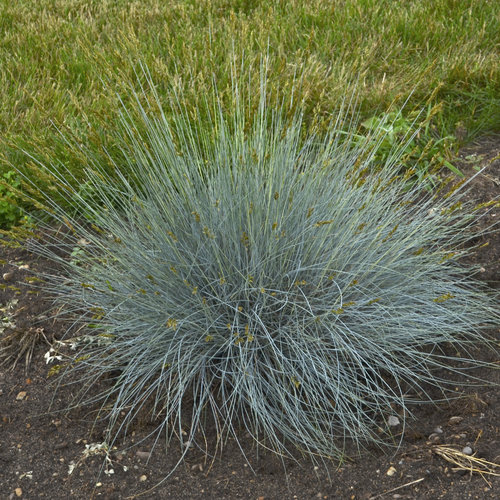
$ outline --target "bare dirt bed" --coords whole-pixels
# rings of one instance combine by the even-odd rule
[[[0,292],[0,337],[4,346],[6,336],[15,335],[30,342],[13,370],[7,364],[0,369],[0,498],[50,499],[87,499],[97,497],[108,499],[134,498],[144,492],[143,498],[209,499],[369,499],[388,498],[411,499],[496,499],[500,497],[500,477],[488,474],[488,470],[500,474],[500,457],[500,392],[498,387],[464,388],[457,378],[456,393],[465,392],[464,398],[436,405],[421,405],[415,409],[415,419],[406,423],[406,431],[399,449],[389,450],[370,449],[340,465],[333,464],[315,469],[309,460],[287,461],[285,471],[280,459],[262,449],[256,450],[249,436],[242,435],[240,441],[247,454],[247,464],[236,442],[230,440],[212,463],[196,448],[191,449],[172,477],[158,485],[181,455],[175,446],[166,454],[160,443],[150,454],[153,440],[146,435],[154,428],[149,421],[139,422],[117,449],[110,450],[112,474],[102,473],[103,455],[98,446],[103,440],[102,425],[93,426],[96,408],[79,409],[66,413],[48,413],[49,403],[54,410],[63,409],[70,400],[74,387],[66,387],[54,394],[54,387],[47,375],[50,368],[44,357],[50,342],[64,335],[65,325],[50,318],[44,293],[18,284],[25,283],[32,270],[43,268],[47,263],[24,250],[0,247],[1,275],[5,275]],[[475,167],[490,163],[488,171],[474,178],[471,196],[481,203],[500,194],[500,136],[487,137],[461,151],[457,164],[468,177],[476,173]],[[483,238],[490,243],[474,258],[482,268],[479,276],[495,288],[499,286],[500,260],[500,235],[496,233]],[[500,370],[476,372],[480,376],[500,385]],[[481,360],[498,361],[490,351],[482,350],[476,353]],[[32,362],[25,367],[25,355],[33,345]],[[500,213],[497,208],[483,223],[491,223]],[[403,429],[400,424],[394,428],[396,435]]]

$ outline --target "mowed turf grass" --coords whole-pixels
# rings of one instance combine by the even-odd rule
[[[78,176],[83,163],[74,148],[66,148],[56,127],[83,144],[109,144],[108,135],[114,130],[119,108],[117,93],[128,99],[122,88],[132,82],[137,86],[136,70],[140,61],[148,67],[160,97],[168,95],[172,85],[180,90],[182,105],[193,112],[193,120],[200,120],[194,111],[216,82],[224,101],[224,93],[230,94],[232,65],[250,67],[259,65],[264,54],[268,56],[266,79],[270,88],[279,88],[282,95],[290,91],[292,81],[300,74],[304,81],[293,98],[306,102],[306,124],[327,119],[338,110],[340,99],[350,94],[355,85],[362,119],[373,116],[386,110],[392,102],[401,104],[411,95],[408,109],[432,106],[432,135],[442,137],[466,130],[468,138],[500,126],[499,12],[495,0],[369,0],[329,1],[311,0],[261,1],[200,0],[186,1],[142,0],[138,1],[0,0],[0,172],[4,173],[14,166],[23,170],[29,161],[21,149],[61,162]],[[254,71],[249,83],[250,95],[259,93],[259,71]]]

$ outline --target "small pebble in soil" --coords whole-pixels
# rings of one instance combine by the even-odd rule
[[[439,434],[434,432],[435,433],[430,434],[428,438],[428,442],[429,441],[433,443],[438,443],[440,441],[440,437]]]
[[[460,423],[463,419],[463,417],[459,416],[451,416],[448,422],[451,425],[455,425]]]
[[[139,479],[140,482],[143,482],[147,480],[147,476],[145,475],[141,475]]]
[[[12,271],[3,274],[3,279],[8,282],[9,281],[14,277],[14,272]]]
[[[444,433],[443,432],[442,427],[440,426],[436,426],[438,427],[434,428],[433,433],[440,434]]]
[[[390,415],[387,421],[388,425],[392,427],[392,426],[396,426],[400,424],[399,418],[396,416],[394,416]]]
[[[472,455],[473,453],[473,451],[471,447],[469,446],[465,446],[462,451],[463,454],[468,455]]]
[[[18,393],[16,397],[16,400],[20,401],[25,399],[27,394],[25,391],[22,391]]]
[[[15,491],[15,493],[17,497],[21,497],[22,495],[22,489],[20,488],[16,488]]]
[[[396,469],[392,466],[387,470],[386,475],[391,476],[395,476],[393,475],[397,472]]]

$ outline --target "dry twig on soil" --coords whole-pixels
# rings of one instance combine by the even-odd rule
[[[432,449],[434,453],[440,456],[447,461],[456,466],[451,469],[454,471],[460,471],[464,470],[470,472],[470,474],[477,473],[481,475],[485,481],[489,484],[484,475],[500,476],[500,464],[494,463],[478,457],[474,455],[468,455],[447,445],[435,445]]]

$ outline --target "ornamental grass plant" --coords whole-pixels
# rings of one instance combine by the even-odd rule
[[[203,111],[212,125],[202,130],[180,105],[167,116],[152,85],[135,95],[138,114],[122,109],[119,133],[123,135],[121,163],[112,175],[89,157],[85,190],[76,190],[61,166],[42,167],[57,179],[67,203],[59,205],[46,198],[46,213],[67,231],[52,232],[43,242],[33,242],[34,250],[63,266],[65,272],[43,276],[58,308],[74,319],[66,341],[73,351],[54,346],[47,360],[66,355],[65,361],[51,367],[51,373],[59,372],[60,383],[77,383],[81,389],[72,406],[101,404],[100,419],[107,419],[107,443],[112,447],[147,404],[158,433],[169,444],[176,440],[185,454],[187,443],[205,448],[208,421],[215,425],[218,446],[245,430],[259,443],[285,457],[297,449],[316,460],[322,457],[342,460],[346,439],[358,444],[386,442],[390,435],[387,419],[392,415],[410,416],[412,403],[433,399],[430,387],[446,391],[456,372],[467,372],[481,364],[472,353],[473,346],[486,341],[484,330],[498,325],[497,293],[483,289],[460,259],[473,251],[477,220],[486,208],[466,201],[467,181],[452,181],[431,192],[410,181],[411,171],[401,169],[401,159],[410,135],[381,163],[376,150],[384,140],[383,123],[361,142],[356,132],[352,101],[346,100],[333,117],[326,133],[304,135],[300,105],[289,99],[270,109],[269,92],[262,76],[259,97],[241,98],[241,80],[233,83],[234,108],[227,112],[215,91]],[[106,382],[96,392],[91,387],[104,378]]]

